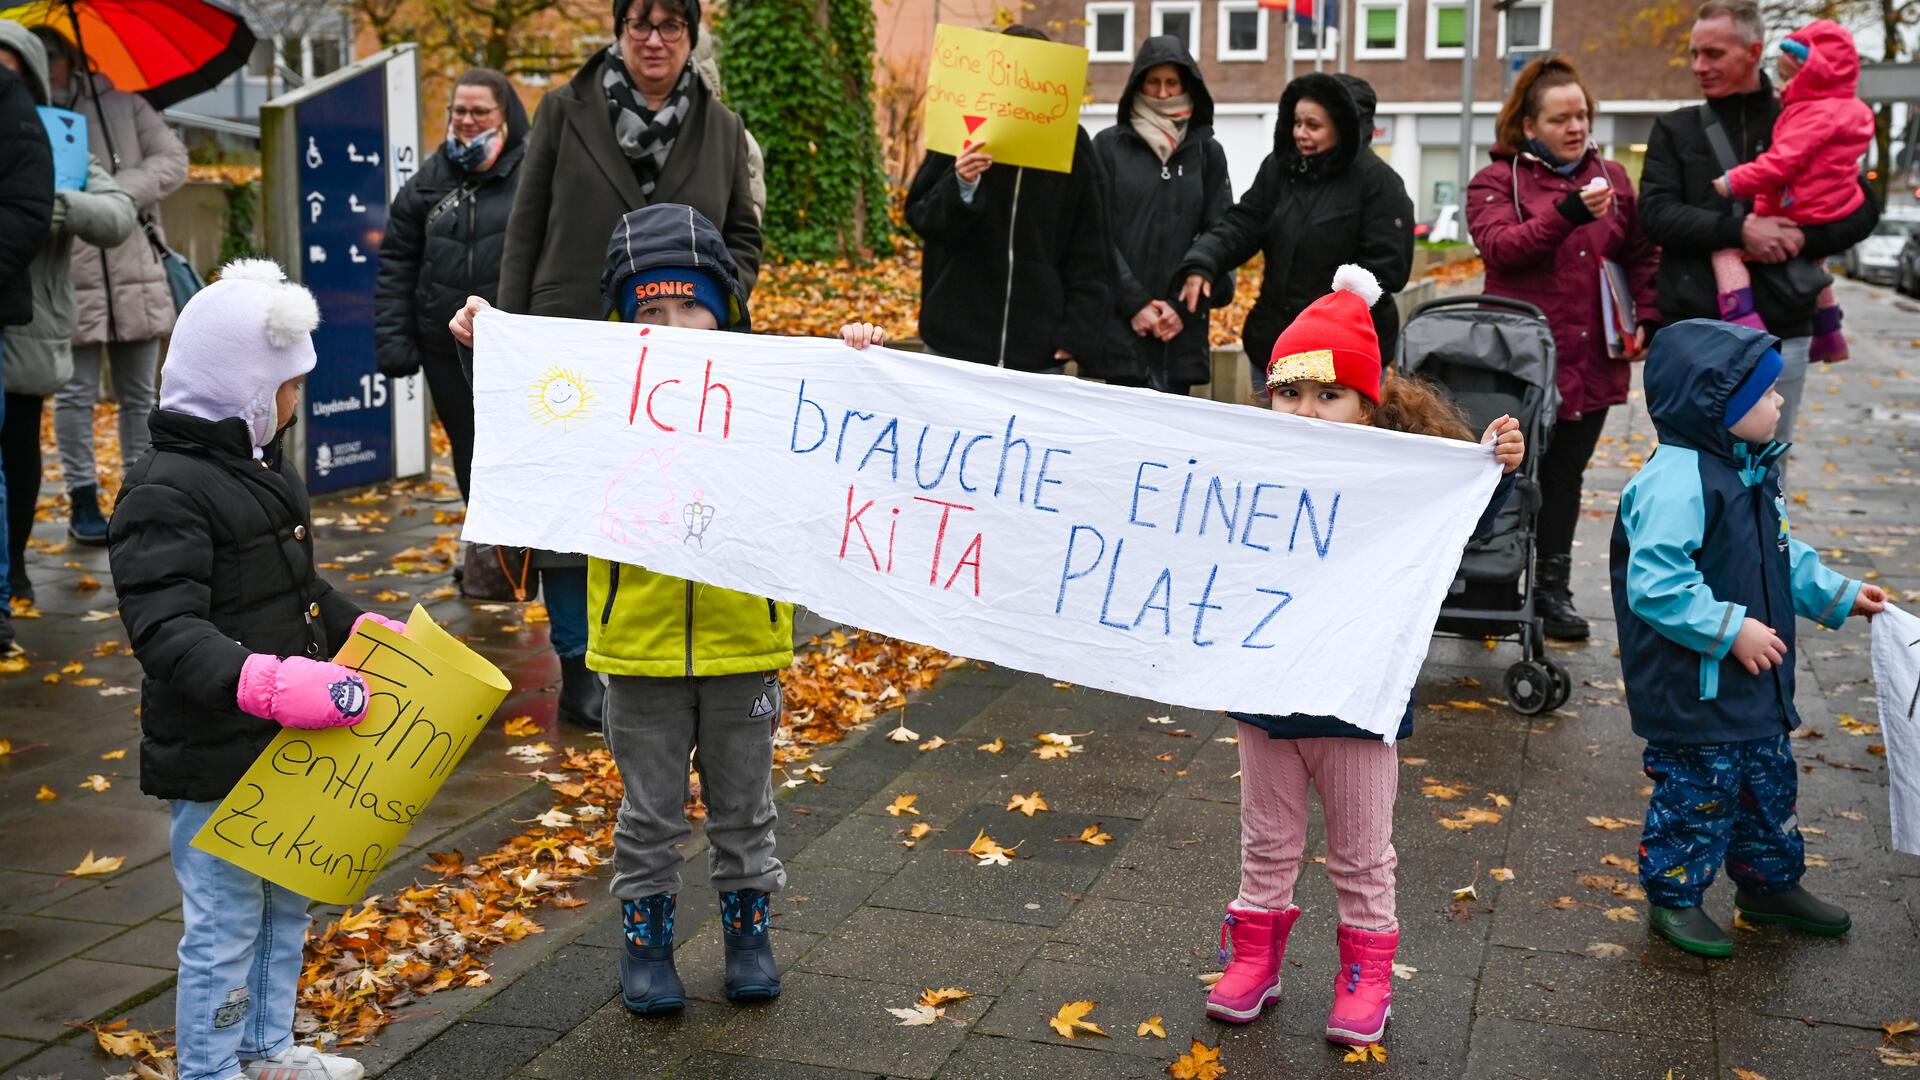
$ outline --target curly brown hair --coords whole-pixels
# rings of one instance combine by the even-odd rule
[[[1462,410],[1444,391],[1422,377],[1397,374],[1389,369],[1380,404],[1367,407],[1367,420],[1373,426],[1390,430],[1474,442],[1477,438]]]
[[[1578,86],[1586,101],[1590,124],[1597,113],[1597,102],[1582,80],[1574,64],[1562,56],[1550,56],[1533,60],[1520,72],[1496,120],[1495,133],[1498,145],[1516,153],[1526,142],[1524,122],[1539,115],[1545,91],[1566,85]]]

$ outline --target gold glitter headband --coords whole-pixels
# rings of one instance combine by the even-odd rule
[[[1334,365],[1334,356],[1331,350],[1323,349],[1293,354],[1274,361],[1270,367],[1266,384],[1269,389],[1292,382],[1308,380],[1324,383],[1338,382]]]

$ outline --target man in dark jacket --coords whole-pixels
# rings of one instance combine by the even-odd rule
[[[1301,311],[1326,292],[1338,266],[1354,262],[1375,275],[1385,295],[1371,310],[1383,356],[1392,356],[1400,319],[1390,295],[1407,286],[1413,253],[1413,206],[1396,171],[1367,148],[1372,134],[1372,92],[1362,79],[1312,72],[1295,79],[1283,93],[1273,152],[1266,158],[1252,186],[1219,224],[1194,243],[1182,263],[1182,306],[1192,308],[1211,289],[1211,281],[1232,272],[1258,252],[1265,251],[1265,273],[1260,296],[1241,331],[1257,398],[1265,395],[1264,373],[1274,341]],[[1295,127],[1302,101],[1317,103],[1331,122],[1336,140],[1322,151],[1305,153]]]
[[[1095,363],[1108,306],[1109,247],[1092,142],[1078,129],[1070,173],[1015,167],[995,167],[979,146],[959,157],[929,151],[913,181],[906,203],[907,222],[925,241],[919,332],[929,348],[940,355],[1027,371],[1059,372],[1068,360]],[[1041,32],[1015,24],[1004,33],[1046,40]]]
[[[1783,440],[1790,439],[1805,378],[1818,289],[1806,283],[1818,281],[1817,263],[1852,246],[1870,234],[1880,213],[1872,192],[1859,209],[1844,219],[1822,226],[1799,226],[1782,217],[1759,216],[1713,191],[1712,182],[1726,171],[1713,149],[1705,123],[1707,112],[1715,118],[1738,162],[1751,162],[1771,144],[1773,125],[1782,107],[1760,65],[1766,31],[1754,0],[1714,0],[1702,5],[1691,33],[1692,68],[1706,101],[1659,117],[1650,136],[1641,180],[1640,223],[1648,237],[1663,248],[1657,280],[1662,321],[1721,317],[1710,257],[1717,250],[1743,248],[1752,267],[1755,308],[1768,331],[1782,339],[1780,350],[1786,365],[1778,387],[1785,401],[1779,430]],[[1797,258],[1802,264],[1789,273],[1788,262]]]
[[[1118,383],[1145,384],[1180,395],[1211,378],[1208,307],[1189,312],[1177,304],[1180,262],[1193,241],[1220,220],[1234,201],[1225,153],[1213,136],[1214,105],[1199,68],[1177,37],[1161,35],[1143,42],[1117,107],[1116,122],[1092,139],[1102,174],[1102,200],[1110,215],[1113,263],[1112,294],[1101,355],[1080,363],[1080,371]],[[1215,280],[1210,306],[1223,306],[1231,302],[1233,274]]]
[[[473,69],[462,75],[455,86],[448,137],[395,197],[382,243],[375,301],[375,347],[380,370],[391,379],[409,376],[424,368],[436,411],[451,441],[457,483],[464,499],[468,494],[474,430],[470,377],[460,364],[446,324],[472,294],[497,303],[502,250],[529,126],[526,110],[503,75],[489,69]]]

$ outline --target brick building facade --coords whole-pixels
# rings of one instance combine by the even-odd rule
[[[1245,190],[1272,143],[1280,96],[1287,80],[1284,12],[1264,10],[1256,0],[1028,0],[1021,21],[1047,29],[1056,40],[1089,47],[1091,104],[1083,108],[1083,123],[1090,131],[1108,126],[1140,41],[1159,32],[1186,38],[1217,103],[1216,134],[1226,148],[1236,190]],[[1312,26],[1295,26],[1294,72],[1339,70],[1343,53],[1347,71],[1371,82],[1380,98],[1373,148],[1402,174],[1423,218],[1452,198],[1457,176],[1465,0],[1342,0],[1337,5],[1351,26],[1327,28],[1324,50],[1316,50]],[[1594,137],[1607,155],[1623,162],[1635,176],[1654,116],[1699,99],[1692,77],[1676,51],[1635,42],[1634,0],[1520,0],[1508,14],[1498,14],[1483,0],[1476,66],[1475,142],[1482,162],[1511,72],[1540,50],[1556,51],[1574,59],[1601,104]]]

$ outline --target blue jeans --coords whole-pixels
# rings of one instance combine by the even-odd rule
[[[1741,888],[1752,894],[1772,894],[1792,888],[1804,873],[1804,845],[1796,820],[1797,770],[1787,735],[1708,745],[1649,744],[1644,753],[1645,773],[1654,782],[1641,842],[1640,875],[1651,904],[1672,908],[1698,906],[1721,865]]]
[[[178,950],[176,1037],[180,1080],[227,1080],[241,1076],[241,1061],[273,1056],[292,1046],[296,999],[304,942],[310,921],[308,899],[190,845],[193,838],[217,808],[219,803],[173,800],[170,838],[173,864],[182,895],[184,930]]]
[[[584,656],[588,649],[587,572],[585,566],[541,569],[541,588],[550,618],[550,641],[556,654],[563,658]]]

